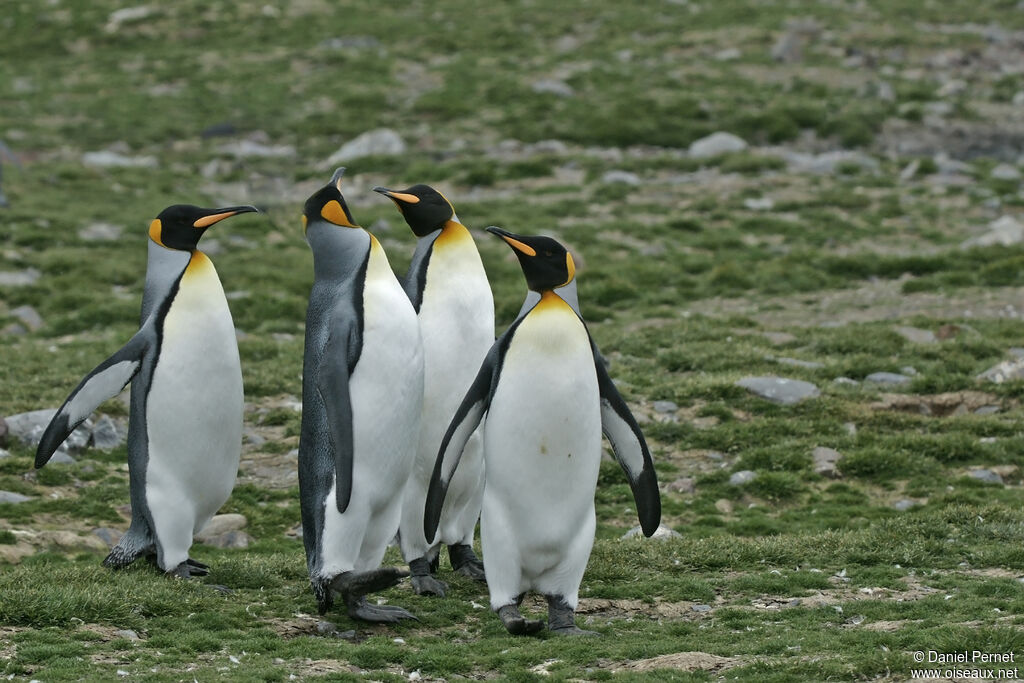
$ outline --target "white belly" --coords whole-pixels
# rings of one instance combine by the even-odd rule
[[[243,402],[242,379],[234,327],[223,291],[212,262],[197,251],[181,280],[177,294],[164,321],[162,342],[147,401],[148,466],[146,472],[146,499],[154,519],[158,540],[181,544],[188,529],[187,543],[191,544],[191,534],[200,529],[230,495],[237,474],[241,445]]]
[[[594,360],[584,326],[568,307],[561,303],[533,311],[520,325],[507,352],[484,428],[486,479],[481,530],[489,584],[492,576],[490,556],[504,547],[514,548],[526,584],[569,561],[582,574],[593,538],[594,496],[600,461],[601,428],[599,395]],[[585,549],[581,557],[567,557],[581,548],[578,537]]]

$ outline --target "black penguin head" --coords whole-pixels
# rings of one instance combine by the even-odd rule
[[[361,228],[355,222],[341,192],[341,180],[345,171],[345,167],[340,167],[334,173],[329,184],[320,189],[306,200],[303,212],[303,227],[306,232],[310,224],[317,221],[325,221],[333,225],[348,228]]]
[[[173,205],[165,209],[150,223],[149,236],[156,244],[171,249],[190,251],[195,249],[200,238],[209,227],[222,220],[237,214],[258,211],[254,206],[238,206],[208,209],[190,205]]]
[[[539,293],[568,285],[575,277],[575,267],[571,254],[558,242],[552,238],[544,236],[527,236],[517,235],[492,226],[487,231],[500,237],[512,248],[518,258],[529,288]]]
[[[442,228],[446,222],[454,218],[455,214],[454,209],[448,200],[439,192],[430,186],[422,184],[417,184],[405,190],[397,191],[377,186],[373,190],[391,199],[396,205],[415,235],[423,237],[438,229]]]

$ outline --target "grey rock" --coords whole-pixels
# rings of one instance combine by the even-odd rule
[[[734,61],[738,59],[742,56],[742,52],[736,48],[727,48],[719,51],[714,54],[713,57],[716,61]]]
[[[877,98],[887,102],[893,102],[897,100],[896,95],[892,85],[887,81],[879,81],[876,86],[875,93]]]
[[[757,478],[757,473],[749,470],[743,470],[734,473],[729,477],[729,485],[737,486],[749,483],[753,481]]]
[[[330,635],[336,633],[337,629],[336,625],[330,622],[324,621],[318,621],[316,624],[316,630],[318,634],[323,635]]]
[[[774,200],[769,197],[762,197],[758,198],[748,198],[743,201],[743,204],[746,209],[753,211],[769,211],[774,208]]]
[[[1018,244],[1024,241],[1024,224],[1019,223],[1013,216],[1005,215],[989,224],[987,232],[967,239],[961,244],[961,248],[965,249],[977,246],[985,246],[998,245],[1009,246]]]
[[[918,505],[916,501],[904,498],[897,501],[891,506],[898,511],[906,511]]]
[[[745,388],[760,397],[782,405],[793,405],[807,399],[819,396],[820,392],[814,384],[800,380],[770,376],[764,377],[746,377],[737,381],[736,385]]]
[[[10,457],[10,452],[2,448],[0,448],[0,459],[4,459],[5,458]]]
[[[405,143],[398,133],[390,129],[382,128],[365,132],[341,146],[337,151],[328,158],[325,165],[330,166],[369,156],[382,155],[396,155],[403,154],[407,148]]]
[[[826,152],[819,154],[806,154],[782,148],[777,152],[786,161],[791,171],[819,174],[835,174],[842,166],[856,166],[869,172],[877,172],[881,166],[878,161],[865,153],[847,150],[841,150]]]
[[[1006,181],[1017,181],[1021,179],[1021,173],[1018,168],[1007,163],[1000,163],[992,169],[990,176],[994,179]]]
[[[674,401],[660,400],[652,402],[652,406],[655,411],[659,413],[675,413],[679,408],[678,406]]]
[[[56,413],[57,409],[43,409],[7,416],[5,420],[11,437],[18,439],[28,446],[34,446],[38,444],[38,438],[35,442],[31,441],[33,431],[38,428],[44,429]]]
[[[834,479],[839,478],[842,476],[836,466],[838,462],[843,458],[842,454],[831,448],[818,446],[813,450],[812,455],[814,471],[819,475]]]
[[[53,453],[47,464],[52,465],[68,465],[73,464],[76,462],[72,456],[64,449],[59,449]]]
[[[94,222],[80,229],[78,233],[79,238],[88,241],[114,241],[120,238],[123,230],[122,226],[104,222]]]
[[[291,145],[269,145],[250,140],[238,140],[223,144],[219,148],[219,152],[239,158],[290,158],[296,155],[296,148]]]
[[[1024,91],[1019,91],[1012,97],[1012,103],[1016,106],[1024,106]]]
[[[876,372],[868,375],[865,379],[866,382],[871,382],[880,384],[897,385],[902,385],[910,383],[912,378],[904,374],[885,372]]]
[[[991,382],[997,384],[1001,384],[1011,380],[1024,379],[1024,358],[1015,358],[1015,359],[1003,361],[979,374],[975,379]]]
[[[31,305],[22,305],[11,310],[10,314],[19,319],[29,330],[34,331],[39,329],[44,325],[43,320],[37,311]]]
[[[602,182],[609,184],[621,183],[632,186],[637,186],[641,184],[641,178],[636,174],[631,172],[619,170],[612,170],[605,173],[602,177]]]
[[[674,538],[682,538],[681,534],[663,525],[659,526],[652,535],[650,539],[664,540]],[[622,536],[621,539],[639,538],[644,539],[645,537],[640,526],[636,526],[631,529]]]
[[[914,159],[905,167],[901,171],[899,175],[900,181],[906,182],[912,180],[916,175],[920,167],[920,160]]]
[[[87,152],[82,155],[82,162],[88,166],[103,168],[156,168],[159,163],[156,157],[150,156],[130,156],[111,151],[99,151],[95,152]]]
[[[127,433],[127,429],[126,425],[120,424],[108,415],[101,415],[94,424],[92,431],[92,446],[99,450],[108,451],[118,447],[126,441]]]
[[[903,366],[899,369],[901,373],[910,377],[916,376],[920,373],[912,366]]]
[[[140,639],[139,635],[134,630],[128,629],[123,629],[115,632],[116,636],[132,641],[139,641]]]
[[[0,503],[16,504],[28,501],[34,498],[27,496],[18,493],[0,490]]]
[[[357,632],[354,630],[348,630],[343,632],[337,632],[335,635],[336,638],[349,641],[355,641],[357,638]]]
[[[41,278],[41,271],[31,267],[21,271],[0,271],[0,286],[16,287],[33,285]]]
[[[695,612],[702,613],[710,612],[712,609],[710,605],[704,604],[691,604],[691,610]]]
[[[894,326],[894,331],[905,339],[913,343],[922,344],[933,344],[939,342],[936,336],[932,331],[908,326]]]
[[[100,527],[92,530],[92,534],[98,537],[106,543],[108,547],[113,547],[121,538],[124,533],[119,530],[106,527]]]
[[[813,19],[788,20],[785,32],[771,48],[771,57],[776,61],[787,63],[796,63],[802,61],[804,46],[821,33],[821,26]]]
[[[146,5],[139,5],[141,6],[126,7],[118,9],[110,13],[107,23],[103,29],[109,33],[115,33],[120,29],[123,24],[140,22],[152,16],[156,11],[153,7]]]
[[[228,532],[202,540],[203,544],[222,549],[246,549],[253,542],[253,538],[244,531],[228,531]]]
[[[552,94],[561,97],[573,97],[575,93],[574,89],[569,85],[563,81],[555,79],[542,79],[531,84],[531,90],[536,93],[547,94]]]
[[[996,405],[986,405],[978,408],[974,410],[974,414],[983,416],[988,415],[998,414],[1001,410],[1000,406]]]
[[[748,145],[743,139],[731,133],[718,131],[695,141],[689,146],[689,156],[697,158],[709,158],[727,153],[745,150]]]
[[[226,533],[241,530],[247,526],[247,520],[245,516],[237,513],[229,513],[214,516],[207,523],[195,536],[196,539],[205,542],[209,539],[222,535]]]
[[[936,93],[938,97],[951,97],[959,95],[966,91],[967,87],[967,83],[961,79],[951,79],[943,84]]]
[[[243,438],[244,442],[253,446],[256,447],[262,446],[267,440],[252,428],[246,428],[243,432]]]
[[[1001,475],[989,469],[973,469],[967,473],[969,477],[986,483],[1003,485],[1004,481]]]
[[[690,477],[685,477],[674,480],[666,486],[666,491],[690,494],[695,493],[695,480]]]
[[[954,110],[954,106],[952,103],[945,101],[934,101],[926,103],[923,107],[926,115],[926,123],[927,121],[927,116],[934,117],[940,119],[950,116]]]
[[[834,384],[849,386],[856,386],[861,383],[849,377],[841,376],[832,380]]]

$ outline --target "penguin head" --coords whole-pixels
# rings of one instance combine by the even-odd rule
[[[514,251],[518,258],[529,288],[534,291],[541,292],[567,286],[575,277],[575,267],[571,254],[557,241],[547,236],[529,236],[517,235],[493,226],[485,229],[504,240]]]
[[[404,190],[397,191],[377,186],[373,190],[389,198],[395,203],[409,226],[417,237],[423,237],[443,227],[447,221],[452,220],[455,216],[454,208],[448,200],[439,192],[430,186],[422,184],[418,184]]]
[[[341,180],[345,171],[345,167],[340,167],[334,173],[330,182],[307,199],[305,203],[302,218],[304,231],[308,231],[310,224],[320,221],[336,226],[347,228],[361,228],[354,220],[341,191]]]
[[[196,249],[199,239],[210,226],[235,214],[259,211],[254,206],[238,206],[208,209],[190,205],[173,205],[165,209],[150,223],[149,235],[153,242],[165,248],[188,251]]]

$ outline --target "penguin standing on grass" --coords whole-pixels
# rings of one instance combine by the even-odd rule
[[[401,607],[368,605],[365,594],[394,586],[408,571],[380,567],[387,545],[398,531],[403,491],[413,464],[420,424],[423,389],[423,356],[416,313],[398,281],[378,240],[353,221],[340,189],[344,168],[337,169],[330,183],[309,198],[304,207],[303,224],[314,258],[314,281],[307,310],[303,375],[303,405],[299,452],[299,480],[304,542],[311,584],[321,614],[331,607],[335,592],[341,596],[351,617],[376,622],[391,622],[415,617]]]
[[[441,544],[446,544],[453,570],[481,582],[485,580],[484,567],[473,551],[472,545],[483,493],[483,468],[482,439],[477,432],[466,443],[459,470],[450,483],[439,523],[439,534],[431,545],[424,535],[423,517],[426,494],[438,450],[448,423],[494,340],[494,303],[486,274],[471,233],[460,223],[450,202],[440,193],[425,184],[398,191],[376,186],[375,190],[393,201],[419,240],[403,286],[418,315],[424,351],[424,401],[416,460],[404,494],[399,539],[403,556],[410,566],[412,587],[419,594],[444,595],[448,586],[431,575],[437,566]]]
[[[533,633],[544,627],[541,621],[523,619],[518,607],[526,590],[542,592],[548,603],[548,627],[554,634],[597,635],[577,628],[574,619],[579,587],[592,547],[596,525],[594,497],[601,456],[601,431],[607,436],[631,486],[644,534],[651,536],[660,523],[660,498],[651,456],[638,425],[608,375],[578,310],[556,293],[574,281],[575,269],[571,255],[555,239],[539,236],[520,236],[493,227],[486,229],[504,240],[515,251],[536,303],[494,343],[449,426],[439,450],[426,501],[424,533],[433,539],[447,493],[467,440],[484,418],[485,485],[481,517],[481,537],[491,604],[511,634]]]
[[[101,404],[132,382],[128,439],[128,451],[132,520],[128,530],[103,562],[107,566],[120,569],[141,556],[156,555],[157,565],[167,573],[184,578],[208,574],[208,567],[188,557],[194,533],[200,530],[231,495],[240,459],[243,409],[243,386],[235,331],[224,292],[213,263],[196,245],[208,227],[235,214],[257,211],[250,206],[209,209],[177,204],[164,210],[150,223],[148,259],[140,329],[122,348],[87,375],[64,403],[46,429],[36,452],[35,467],[42,468],[69,434]]]

